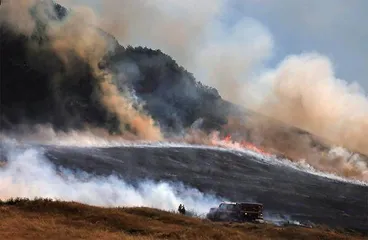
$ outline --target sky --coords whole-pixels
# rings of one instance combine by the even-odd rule
[[[264,60],[263,65],[271,68],[275,67],[289,55],[314,52],[327,56],[331,61],[336,77],[351,83],[356,82],[362,87],[364,92],[368,94],[368,29],[365,25],[368,21],[368,1],[363,0],[253,0],[222,0],[226,8],[221,17],[226,27],[231,28],[243,19],[251,19],[263,28],[271,36],[272,44],[272,54]],[[80,3],[87,4],[95,9],[100,8],[101,0],[75,0]],[[187,7],[189,17],[193,14],[189,11],[196,11],[195,7]],[[153,43],[151,48],[163,48],[160,44]],[[250,30],[245,28],[252,25],[241,25],[245,32]],[[177,56],[178,63],[186,66],[182,60]],[[168,54],[176,56],[176,52],[167,51]],[[177,0],[166,0],[168,4]],[[165,0],[156,0],[160,3],[165,2]],[[211,0],[206,2],[211,5]],[[213,0],[220,3],[221,0]]]
[[[368,21],[368,1],[364,0],[292,0],[240,0],[238,1],[230,1],[234,10],[232,18],[238,18],[246,16],[256,19],[264,25],[271,33],[275,42],[274,55],[270,64],[275,64],[290,54],[315,51],[327,56],[331,59],[337,76],[347,81],[357,81],[368,93],[368,28],[366,24]]]

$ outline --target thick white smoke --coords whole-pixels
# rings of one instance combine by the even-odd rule
[[[231,26],[215,19],[213,21],[213,30],[209,35],[208,42],[204,44],[192,57],[195,64],[189,68],[199,80],[218,89],[223,98],[238,104],[244,105],[245,94],[250,91],[252,80],[258,71],[262,69],[265,60],[271,56],[274,42],[271,35],[262,24],[253,19],[247,18],[242,18]]]
[[[227,21],[234,11],[231,7],[231,0],[205,0],[199,1],[189,0],[185,1],[167,0],[104,0],[88,4],[99,19],[97,23],[101,28],[115,36],[122,45],[143,46],[158,49],[171,56],[181,65],[193,73],[197,79],[204,83],[218,88],[226,99],[234,100],[234,89],[237,90],[237,97],[244,93],[240,91],[246,87],[245,80],[249,79],[253,74],[254,69],[259,69],[265,59],[270,56],[273,45],[272,36],[262,24],[255,20],[244,16],[239,19],[235,19],[235,24]],[[78,0],[60,0],[61,3],[74,9],[78,6],[87,2]]]
[[[176,210],[180,203],[184,204],[188,210],[192,210],[198,214],[204,214],[208,212],[209,208],[218,205],[220,200],[214,196],[204,194],[195,189],[187,187],[180,183],[156,182],[147,180],[141,182],[135,187],[127,183],[122,179],[115,176],[103,177],[93,176],[84,172],[72,172],[68,170],[57,168],[49,162],[40,149],[30,148],[19,148],[15,146],[10,146],[6,153],[6,157],[8,161],[0,170],[0,199],[3,200],[16,197],[34,198],[39,197],[57,199],[67,201],[76,201],[92,205],[109,207],[126,206],[141,206],[152,207],[170,211]]]
[[[204,217],[211,207],[216,207],[222,201],[229,201],[226,199],[220,199],[213,195],[203,193],[196,189],[188,187],[181,183],[163,182],[155,182],[148,180],[141,181],[135,186],[129,184],[117,176],[111,175],[107,177],[96,176],[80,171],[73,171],[54,166],[46,157],[41,148],[37,148],[19,144],[18,142],[7,139],[1,143],[5,144],[0,149],[7,162],[0,164],[0,199],[5,200],[18,197],[31,199],[38,198],[50,198],[55,200],[70,201],[75,201],[95,206],[110,207],[150,207],[170,211],[175,211],[180,203],[184,204],[189,211],[200,217]],[[265,211],[265,220],[270,223],[279,224],[287,222],[295,222],[284,216],[284,218],[276,217]],[[245,201],[253,201],[249,199]]]
[[[244,101],[248,103],[254,103],[248,105],[257,111],[271,117],[300,128],[322,137],[333,145],[343,146],[352,150],[368,155],[368,141],[366,136],[368,132],[368,98],[363,89],[356,82],[350,83],[335,76],[332,62],[326,57],[319,54],[314,53],[310,54],[288,56],[276,69],[261,74],[258,81],[253,83],[254,89],[258,88],[263,89],[264,95],[258,102],[249,100],[249,96],[255,96],[248,90]]]

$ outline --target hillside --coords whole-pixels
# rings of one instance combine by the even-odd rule
[[[5,239],[121,239],[142,240],[165,239],[287,239],[349,239],[353,240],[364,239],[364,236],[357,233],[351,233],[319,227],[314,229],[297,227],[279,227],[263,224],[244,224],[214,223],[204,220],[148,208],[99,208],[72,202],[62,202],[38,199],[33,201],[16,199],[5,202],[1,202],[0,211],[2,218],[0,226],[0,238]]]
[[[198,119],[205,119],[209,128],[217,128],[226,122],[226,105],[216,90],[202,84],[195,79],[193,75],[177,64],[175,60],[159,50],[140,47],[121,46],[113,36],[99,29],[83,25],[84,31],[90,31],[94,37],[100,36],[108,46],[105,52],[97,57],[97,63],[84,55],[80,56],[80,50],[88,56],[94,55],[93,49],[89,49],[84,41],[78,47],[70,45],[68,35],[61,32],[61,36],[49,35],[48,30],[68,17],[68,11],[56,3],[53,10],[45,9],[53,17],[43,21],[32,15],[37,25],[30,36],[18,32],[4,23],[0,26],[2,57],[0,94],[1,98],[0,129],[16,128],[17,124],[49,124],[59,130],[83,129],[87,126],[101,127],[111,132],[119,132],[119,126],[124,119],[120,118],[103,99],[108,93],[102,86],[104,79],[96,75],[96,68],[105,73],[112,73],[114,86],[118,89],[118,93],[134,103],[133,107],[139,109],[138,105],[143,105],[143,110],[147,115],[151,116],[165,133],[177,133],[190,126]],[[55,48],[56,40],[69,47],[64,49]],[[41,2],[33,8],[44,8]],[[67,31],[72,26],[67,26],[63,31]],[[119,106],[124,112],[124,106]]]
[[[368,161],[368,157],[357,154],[345,157],[325,156],[334,144],[301,130],[235,105],[223,99],[217,89],[204,85],[170,56],[161,51],[142,47],[123,46],[109,33],[88,25],[73,30],[73,21],[69,17],[69,10],[55,3],[52,9],[42,9],[48,12],[47,18],[42,18],[33,12],[32,19],[37,24],[30,35],[17,32],[16,28],[4,24],[0,25],[1,66],[0,71],[0,131],[24,134],[29,129],[23,130],[22,126],[38,129],[38,125],[49,126],[54,130],[64,132],[95,129],[105,131],[112,135],[119,135],[128,139],[165,140],[190,135],[193,125],[202,135],[191,134],[190,142],[202,144],[211,132],[220,131],[222,139],[228,134],[235,140],[245,140],[263,148],[267,151],[297,161],[305,158],[314,168],[361,180],[366,178],[366,171],[361,169]],[[100,36],[108,46],[101,54],[94,55]],[[365,162],[356,166],[349,162],[353,157]],[[56,26],[63,27],[56,33],[52,34],[46,31]],[[107,81],[100,75],[112,77]],[[42,2],[33,8],[42,8]],[[349,164],[339,164],[344,160]]]

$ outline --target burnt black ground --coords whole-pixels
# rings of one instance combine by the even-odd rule
[[[366,232],[368,232],[368,187],[351,183],[334,180],[297,170],[283,164],[271,164],[244,153],[209,149],[174,147],[122,147],[100,148],[74,148],[45,146],[46,156],[55,164],[69,169],[82,170],[99,175],[106,175],[115,174],[119,175],[127,181],[133,183],[142,179],[174,181],[178,181],[207,193],[211,193],[232,201],[255,201],[263,203],[265,207],[265,212],[290,216],[292,220],[304,222],[310,221],[316,224],[321,224],[333,227],[351,228]]]

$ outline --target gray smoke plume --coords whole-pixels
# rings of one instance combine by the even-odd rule
[[[7,160],[0,168],[0,176],[2,180],[0,184],[0,199],[4,200],[17,197],[31,198],[31,199],[39,197],[57,199],[65,201],[76,201],[92,205],[108,207],[129,206],[127,207],[138,206],[152,207],[170,211],[176,210],[180,203],[184,204],[188,209],[202,215],[208,212],[209,208],[218,205],[220,200],[212,195],[208,195],[179,183],[144,181],[139,182],[138,186],[133,186],[127,183],[122,179],[113,175],[106,177],[93,176],[84,172],[77,171],[77,172],[59,168],[51,164],[43,154],[42,149],[24,146],[9,142],[5,144],[7,150],[2,149]]]

